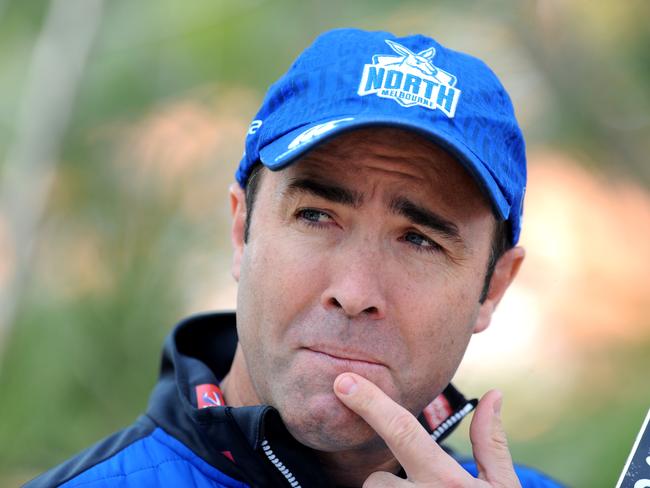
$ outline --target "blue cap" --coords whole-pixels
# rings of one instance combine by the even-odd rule
[[[254,164],[260,161],[271,170],[283,169],[315,146],[342,132],[369,126],[390,126],[418,132],[449,152],[470,172],[492,204],[495,216],[510,223],[510,241],[513,246],[519,239],[526,180],[525,144],[509,96],[492,70],[478,58],[446,48],[432,39],[422,35],[399,37],[387,32],[370,32],[354,29],[340,29],[325,33],[300,55],[285,75],[272,85],[248,131],[245,152],[236,174],[237,181],[244,187]]]

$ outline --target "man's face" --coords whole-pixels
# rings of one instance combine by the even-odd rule
[[[323,144],[286,169],[276,172],[263,170],[251,222],[249,242],[236,242],[234,273],[239,282],[237,313],[238,333],[255,401],[276,406],[291,433],[301,442],[322,451],[368,448],[378,444],[375,432],[336,399],[331,387],[337,375],[346,371],[356,372],[378,385],[388,395],[416,415],[448,384],[462,358],[482,306],[479,302],[495,223],[489,205],[468,173],[445,152],[419,136],[398,130],[373,128],[347,133]]]

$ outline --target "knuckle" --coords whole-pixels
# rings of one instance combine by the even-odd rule
[[[492,443],[496,446],[501,450],[505,451],[509,451],[508,441],[504,431],[499,429],[492,432],[491,439]]]
[[[389,427],[393,441],[398,446],[406,446],[415,439],[419,425],[412,415],[407,412],[401,412],[391,419]]]
[[[468,486],[467,484],[467,480],[456,475],[452,475],[447,480],[446,478],[444,484],[445,488],[463,488]]]

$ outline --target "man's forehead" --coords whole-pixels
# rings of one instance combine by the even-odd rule
[[[293,164],[283,170],[289,178],[304,177],[344,183],[358,173],[371,170],[378,174],[391,176],[394,180],[424,188],[428,186],[431,191],[440,191],[440,186],[467,194],[476,194],[488,204],[475,181],[458,160],[442,148],[414,131],[385,127],[373,127],[350,131],[336,136],[322,143],[304,155]]]

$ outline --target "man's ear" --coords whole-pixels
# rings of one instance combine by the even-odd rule
[[[231,236],[231,240],[233,247],[233,257],[231,273],[235,280],[239,282],[241,262],[245,243],[244,240],[247,210],[246,205],[245,192],[238,183],[232,183],[229,188],[232,220]]]
[[[521,247],[515,247],[505,252],[499,259],[496,264],[494,270],[489,286],[486,298],[479,308],[479,312],[474,327],[474,333],[482,332],[489,326],[493,313],[504,294],[516,276],[525,257],[525,250]]]

